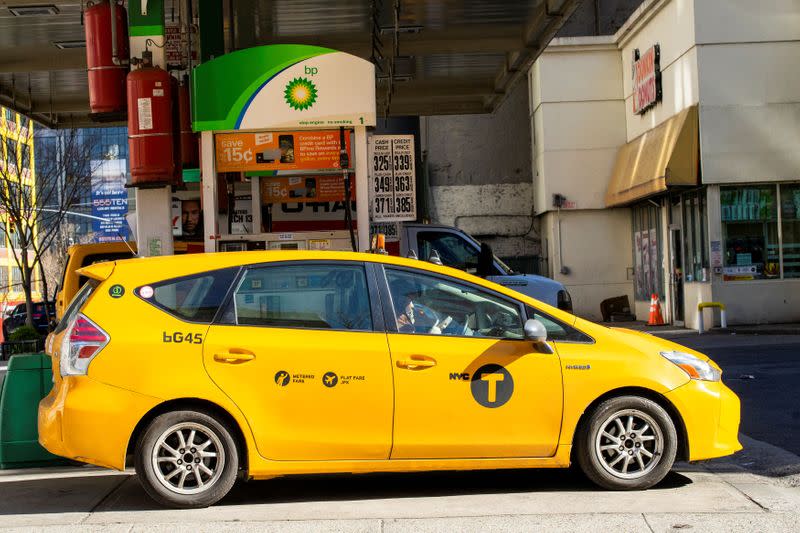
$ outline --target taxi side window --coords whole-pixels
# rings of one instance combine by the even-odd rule
[[[516,339],[523,339],[521,311],[519,305],[472,286],[425,274],[388,268],[385,270],[398,332],[403,333],[428,334]]]
[[[146,300],[178,318],[192,322],[203,323],[211,323],[219,307],[223,302],[238,269],[233,268],[201,273],[168,280],[152,284],[154,291],[153,297]]]
[[[532,307],[527,306],[526,310],[528,318],[533,318],[538,320],[544,325],[548,335],[548,340],[568,342],[587,343],[595,342],[592,338],[576,329]]]
[[[363,266],[354,264],[310,264],[306,265],[267,266],[248,269],[234,293],[234,323],[241,325],[346,330],[372,331],[373,327],[366,275]]]

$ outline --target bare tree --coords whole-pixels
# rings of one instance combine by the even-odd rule
[[[32,299],[34,275],[37,269],[42,273],[40,265],[45,254],[61,233],[62,223],[69,210],[91,186],[91,147],[78,129],[68,129],[55,131],[39,129],[34,134],[32,126],[20,131],[20,139],[34,140],[37,147],[35,173],[32,169],[33,163],[28,142],[16,142],[10,138],[6,140],[5,158],[0,163],[0,211],[4,213],[5,223],[1,227],[11,242],[11,254],[20,271],[20,284],[26,299],[27,324],[32,326],[33,304]]]

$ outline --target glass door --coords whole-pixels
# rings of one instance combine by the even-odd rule
[[[683,274],[682,239],[680,227],[674,226],[670,226],[670,274],[671,310],[672,324],[679,326],[683,326],[684,322],[684,305]]]

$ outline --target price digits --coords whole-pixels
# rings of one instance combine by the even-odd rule
[[[223,152],[227,161],[235,163],[248,163],[252,162],[253,158],[253,154],[252,149],[243,150],[242,148],[237,146],[227,147],[223,149]]]

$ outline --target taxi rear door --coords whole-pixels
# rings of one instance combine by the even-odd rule
[[[359,262],[337,261],[314,262],[294,261],[266,264],[245,269],[235,284],[220,322],[211,326],[204,343],[204,364],[211,378],[241,409],[253,431],[258,451],[266,459],[285,460],[388,459],[391,446],[393,392],[391,363],[371,265]]]

